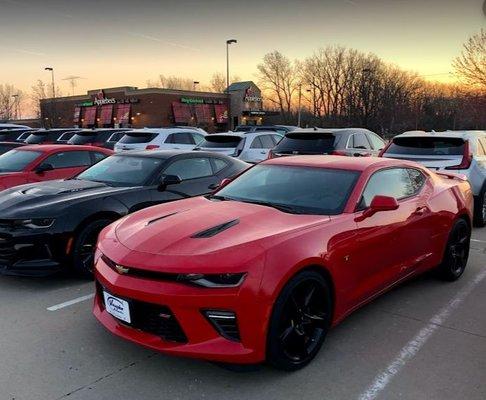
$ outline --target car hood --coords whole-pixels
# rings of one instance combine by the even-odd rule
[[[0,192],[0,208],[2,218],[18,218],[35,216],[35,211],[39,211],[45,217],[58,215],[62,213],[65,207],[69,207],[74,203],[79,203],[85,200],[133,190],[138,190],[141,188],[129,188],[111,187],[103,183],[81,180],[55,180],[39,183],[22,185]]]
[[[125,247],[136,252],[158,255],[192,255],[209,254],[257,242],[264,247],[280,237],[330,220],[329,216],[303,215],[288,214],[270,207],[247,203],[232,201],[224,201],[210,200],[204,197],[198,197],[149,208],[138,212],[123,219],[115,228],[116,239]]]

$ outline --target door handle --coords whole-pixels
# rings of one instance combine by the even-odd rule
[[[263,155],[267,153],[265,151],[261,151],[261,152],[259,153]]]
[[[427,207],[425,206],[420,206],[422,207],[417,207],[417,208],[414,212],[413,214],[416,215],[422,215],[427,211]]]

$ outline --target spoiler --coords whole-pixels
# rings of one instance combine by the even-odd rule
[[[436,174],[444,177],[448,179],[458,179],[464,181],[468,181],[467,177],[463,174],[449,172],[435,171]]]

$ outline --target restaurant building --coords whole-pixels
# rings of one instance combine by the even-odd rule
[[[235,126],[248,124],[255,125],[262,124],[265,114],[262,105],[261,91],[252,81],[232,83],[226,93],[217,93],[154,88],[141,89],[134,87],[121,87],[91,90],[85,95],[45,99],[41,101],[41,116],[44,127],[68,127],[72,126],[85,128],[106,127],[131,127],[135,128],[177,126],[198,126],[210,132],[225,131]]]

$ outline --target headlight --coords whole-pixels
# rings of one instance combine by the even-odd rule
[[[200,286],[210,288],[226,288],[237,287],[241,285],[245,278],[246,273],[226,273],[222,274],[179,274],[177,277],[177,281],[189,283]]]
[[[35,219],[29,219],[15,220],[14,222],[14,226],[17,227],[22,227],[30,229],[40,229],[47,228],[51,227],[54,223],[56,219],[44,218],[39,218]]]

